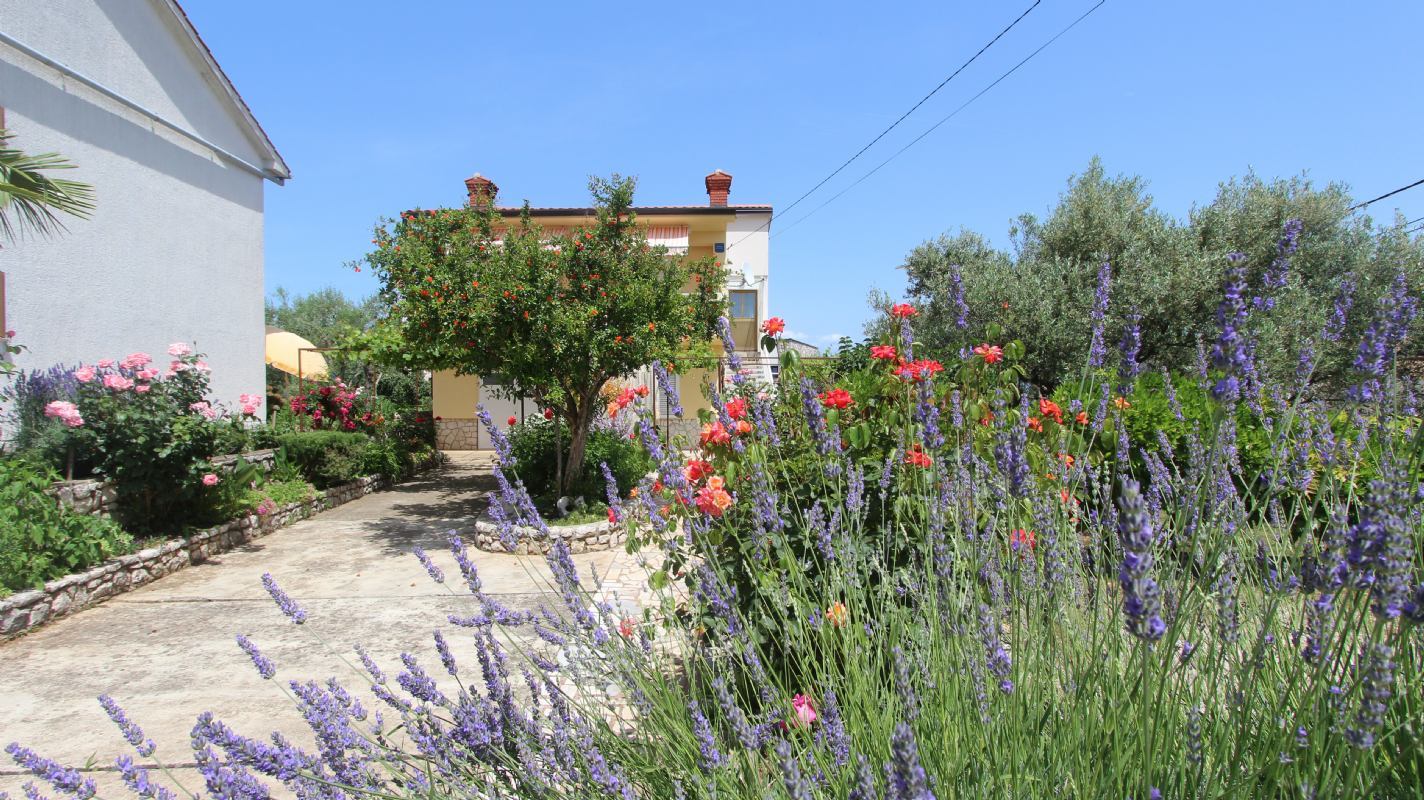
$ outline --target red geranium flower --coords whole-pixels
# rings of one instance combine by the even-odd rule
[[[1063,413],[1061,407],[1053,401],[1046,398],[1041,398],[1039,402],[1039,408],[1040,412],[1043,416],[1051,418],[1060,425],[1063,421]]]
[[[891,316],[902,319],[916,316],[918,312],[915,307],[907,303],[900,303],[892,306],[890,310]]]
[[[747,409],[747,400],[743,397],[737,397],[726,403],[725,409],[730,419],[734,420],[740,420],[746,415]]]
[[[834,388],[836,389],[821,393],[819,397],[824,406],[828,408],[844,409],[851,405],[854,401],[850,394],[845,390],[841,388]]]
[[[510,427],[517,425],[517,420],[515,416],[512,415],[507,418],[507,423]]]
[[[771,317],[762,323],[761,330],[766,334],[775,336],[781,334],[785,329],[785,323],[783,319],[779,317]]]
[[[1003,359],[1003,351],[1001,347],[997,345],[991,345],[986,343],[975,347],[972,352],[976,355],[981,356],[986,364],[993,364]]]
[[[906,455],[904,461],[907,464],[923,468],[929,468],[933,463],[931,458],[928,454],[923,452],[918,444],[915,444]]]
[[[1036,546],[1036,537],[1033,530],[1016,529],[1010,533],[1010,544],[1013,551],[1018,552],[1025,548],[1031,552]]]
[[[891,345],[878,345],[871,347],[871,357],[875,359],[886,360],[891,360],[895,358],[897,354],[896,348]]]
[[[943,371],[943,367],[938,361],[927,359],[907,363],[897,368],[896,375],[902,378],[915,381],[928,380],[935,374]]]

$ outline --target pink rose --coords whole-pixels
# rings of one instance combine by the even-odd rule
[[[197,360],[193,366],[197,370],[202,372],[206,372],[210,371],[210,367],[206,362],[202,360]]]
[[[151,385],[147,384],[141,384],[134,387],[134,391],[137,393],[147,393],[152,389]]]
[[[100,369],[109,369],[113,367],[115,362],[111,359],[103,359],[98,362],[97,365]]]
[[[203,484],[210,487],[218,484],[220,480],[216,474],[208,473],[203,476],[202,481]]]
[[[79,383],[87,383],[93,380],[96,374],[93,366],[83,366],[71,372],[73,376]]]
[[[221,414],[218,410],[214,408],[206,401],[191,403],[189,409],[198,412],[207,419],[211,420],[216,418]]]
[[[808,727],[817,720],[817,715],[810,698],[801,694],[796,694],[792,701],[794,717],[791,727]]]
[[[16,331],[12,330],[6,330],[4,336],[8,339],[14,339],[17,335]]]
[[[154,368],[147,368],[137,372],[135,376],[136,377],[141,380],[150,381],[156,378],[160,374],[158,370]]]
[[[188,344],[183,342],[175,342],[168,347],[167,352],[170,356],[179,357],[179,358],[192,354],[192,349]]]
[[[141,352],[137,352],[129,355],[120,362],[120,367],[131,369],[137,369],[143,367],[152,362],[151,356],[146,353]]]
[[[103,384],[106,388],[117,391],[126,391],[134,387],[134,381],[117,374],[109,374],[104,376]]]
[[[85,424],[77,407],[74,403],[65,401],[53,401],[46,405],[44,412],[47,417],[58,418],[66,425],[70,427],[79,427]]]

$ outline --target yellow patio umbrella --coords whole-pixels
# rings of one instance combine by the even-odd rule
[[[325,359],[313,343],[295,334],[268,325],[265,340],[265,357],[266,363],[286,373],[305,379],[323,378],[329,373]]]

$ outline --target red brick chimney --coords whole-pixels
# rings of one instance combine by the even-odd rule
[[[709,205],[716,207],[726,207],[732,183],[732,175],[718,169],[705,177],[705,185],[709,200]]]
[[[491,205],[498,191],[498,187],[494,182],[478,173],[464,181],[467,188],[468,198],[468,205],[472,207],[487,207]]]

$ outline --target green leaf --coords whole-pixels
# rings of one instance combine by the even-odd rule
[[[659,570],[649,575],[649,586],[655,590],[660,590],[668,586],[669,580],[666,570]]]

